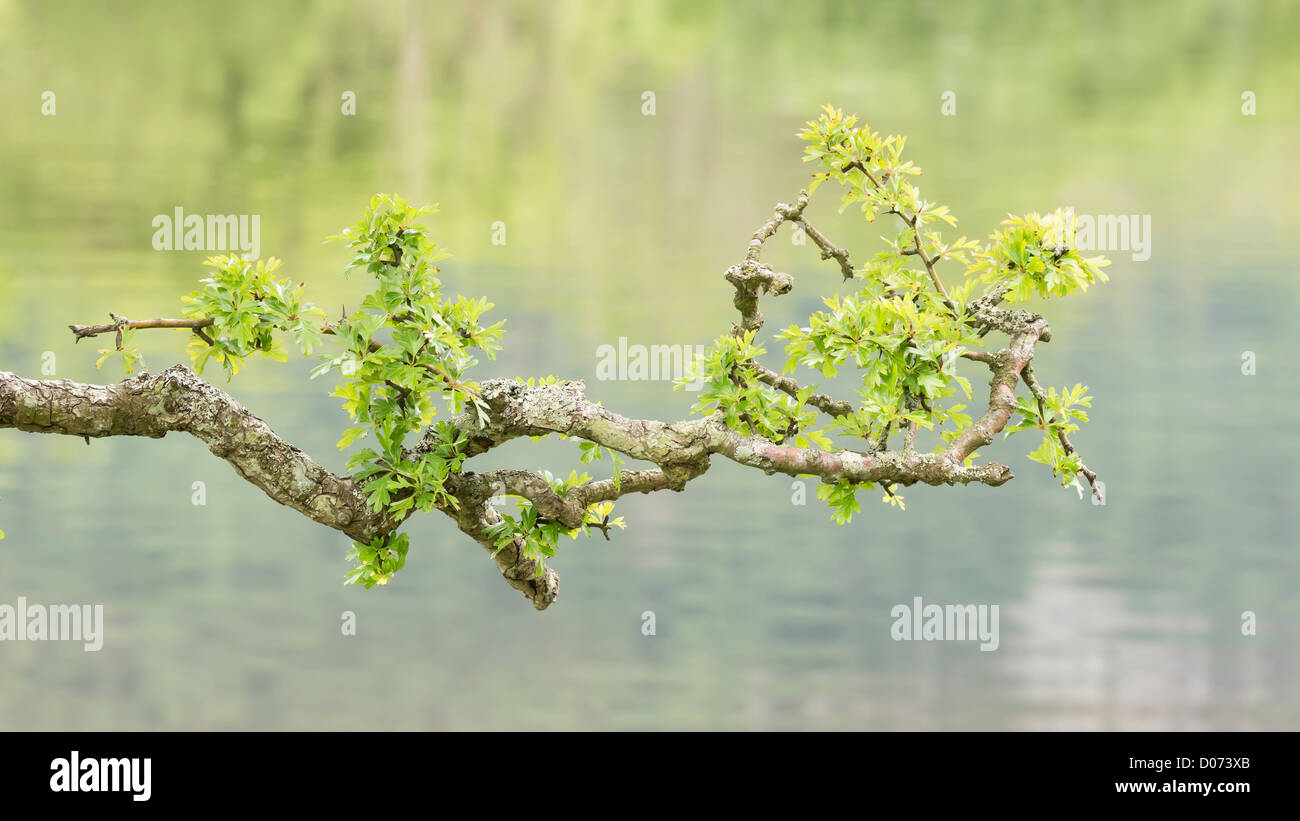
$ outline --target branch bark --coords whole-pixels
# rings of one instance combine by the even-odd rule
[[[560,589],[558,575],[549,567],[539,576],[536,564],[525,558],[520,540],[499,551],[483,531],[500,520],[488,500],[498,487],[531,500],[542,514],[571,528],[582,525],[588,505],[633,493],[678,490],[708,469],[713,453],[764,472],[858,482],[1001,485],[1013,477],[1003,465],[963,466],[942,454],[827,452],[816,449],[779,446],[763,438],[743,436],[713,417],[671,423],[625,417],[587,399],[581,381],[534,387],[510,380],[487,380],[480,387],[491,412],[486,426],[464,413],[451,419],[469,435],[471,453],[479,454],[514,438],[557,433],[590,441],[657,467],[623,471],[617,485],[613,479],[595,480],[576,487],[562,498],[537,474],[516,470],[460,473],[447,485],[460,504],[441,508],[468,535],[490,552],[507,581],[541,610],[553,603]],[[230,396],[179,365],[155,375],[144,373],[105,387],[61,380],[33,380],[0,371],[0,428],[88,437],[129,436],[160,438],[173,431],[192,434],[275,501],[364,543],[401,525],[371,511],[356,481],[332,473],[284,439]]]
[[[204,442],[213,454],[229,462],[242,477],[261,489],[272,499],[363,543],[395,527],[369,510],[358,487],[351,479],[333,474],[296,447],[281,439],[268,425],[227,394],[205,382],[184,366],[175,366],[155,375],[143,373],[115,384],[102,386],[59,380],[31,380],[0,370],[0,428],[98,438],[113,436],[162,437],[171,432],[189,433]]]
[[[1017,380],[1023,378],[1041,404],[1042,394],[1030,367],[1036,343],[1050,340],[1050,330],[1042,316],[998,307],[1005,292],[990,293],[957,312],[920,243],[916,216],[896,212],[914,231],[914,251],[925,264],[937,291],[959,319],[984,334],[995,328],[1009,336],[1009,345],[998,351],[966,351],[962,356],[986,364],[992,373],[987,411],[937,454],[914,451],[915,427],[905,426],[903,451],[887,451],[890,428],[886,425],[868,452],[790,447],[730,429],[718,415],[670,423],[625,417],[587,399],[582,381],[533,386],[512,380],[484,380],[478,389],[487,410],[487,422],[468,412],[452,416],[451,424],[467,435],[467,459],[519,437],[556,434],[583,439],[653,466],[622,471],[618,479],[592,480],[559,494],[539,473],[510,469],[452,474],[444,486],[454,501],[438,508],[489,552],[504,578],[540,611],[556,601],[559,575],[525,557],[526,542],[518,536],[499,549],[486,531],[502,519],[489,500],[501,491],[528,499],[542,516],[571,530],[586,524],[589,505],[630,494],[680,489],[708,470],[713,454],[771,474],[814,477],[826,482],[879,483],[888,490],[894,485],[979,483],[998,487],[1013,478],[1012,470],[995,462],[968,466],[970,456],[1004,429],[1014,411]],[[364,544],[397,530],[405,517],[389,518],[370,509],[360,485],[349,477],[335,475],[278,435],[231,397],[178,364],[156,375],[143,374],[103,387],[60,380],[32,380],[0,371],[0,428],[91,437],[122,436],[162,437],[171,431],[192,434],[272,499]],[[846,280],[854,275],[849,256],[804,220],[809,195],[802,191],[794,205],[781,204],[751,238],[744,261],[726,270],[742,320],[732,333],[759,329],[764,321],[757,304],[762,293],[784,294],[793,288],[793,278],[759,261],[764,243],[787,221],[802,225],[826,259],[836,259]],[[132,321],[113,315],[112,325],[69,325],[77,339],[113,332],[129,328],[182,328],[203,336],[211,320],[156,319]],[[795,380],[752,362],[759,381],[792,397],[802,389]],[[833,417],[852,415],[855,404],[812,393],[806,403]],[[433,429],[409,451],[417,457],[437,446]],[[1097,491],[1096,475],[1084,466],[1081,471]],[[1062,434],[1062,446],[1073,455],[1073,447]]]

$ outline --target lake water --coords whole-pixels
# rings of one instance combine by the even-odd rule
[[[1105,507],[1082,501],[1023,455],[1038,444],[1018,437],[983,450],[1018,474],[1003,488],[910,488],[903,513],[862,492],[863,513],[837,528],[809,486],[803,507],[789,478],[763,476],[720,459],[684,492],[625,498],[626,533],[561,544],[561,599],[540,615],[502,581],[483,552],[440,516],[412,520],[409,565],[387,588],[343,588],[347,539],[267,500],[193,438],[83,440],[0,432],[0,600],[104,604],[105,649],[92,655],[74,643],[0,643],[0,729],[471,728],[1300,729],[1300,561],[1296,549],[1297,244],[1298,8],[1266,3],[944,7],[937,2],[850,12],[834,2],[733,4],[463,3],[271,4],[233,0],[190,12],[159,2],[118,7],[0,1],[0,368],[35,377],[52,351],[59,378],[107,382],[122,374],[94,369],[96,340],[74,345],[67,324],[177,314],[205,254],[152,249],[155,214],[260,214],[261,245],[331,313],[358,302],[363,284],[341,279],[346,252],[321,240],[355,220],[376,190],[442,204],[429,231],[456,255],[443,266],[449,290],[490,297],[507,323],[504,354],[478,375],[585,378],[589,396],[628,416],[683,419],[695,399],[661,382],[597,381],[598,348],[606,343],[706,345],[735,318],[724,273],[774,206],[807,183],[795,131],[827,100],[858,113],[881,132],[906,133],[925,196],[951,205],[963,231],[982,238],[1005,214],[1072,206],[1078,213],[1150,215],[1150,259],[1112,252],[1111,283],[1043,310],[1055,333],[1035,362],[1043,383],[1092,387],[1093,421],[1073,438],[1109,491]],[[338,471],[344,414],[303,360],[254,362],[227,389],[284,436]],[[1000,605],[998,650],[967,642],[893,641],[891,609],[918,596],[931,603]],[[794,293],[764,303],[768,332],[804,319],[840,281],[836,268],[779,236],[769,260],[797,277]],[[860,261],[877,250],[882,228],[836,212],[835,194],[824,188],[809,214]],[[573,443],[519,440],[472,464],[567,471],[578,464]],[[183,335],[159,331],[138,335],[152,371],[185,360]],[[356,613],[357,636],[341,635],[342,612]],[[656,613],[656,636],[641,635],[643,611]],[[195,481],[206,484],[206,506],[190,504]],[[57,113],[42,116],[43,92],[53,91]],[[1242,635],[1244,612],[1255,614],[1257,635]],[[355,116],[342,115],[345,91],[355,94]]]

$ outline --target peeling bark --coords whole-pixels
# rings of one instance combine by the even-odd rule
[[[349,478],[335,475],[296,447],[279,438],[268,425],[222,391],[203,381],[185,366],[175,366],[155,375],[143,373],[107,387],[60,380],[31,380],[0,370],[0,428],[88,437],[129,436],[160,438],[171,432],[189,433],[204,442],[212,453],[229,462],[239,475],[264,491],[270,498],[363,543],[394,528],[368,509],[357,485]]]
[[[943,454],[828,452],[775,445],[762,437],[745,437],[713,419],[693,419],[673,423],[627,418],[587,399],[582,381],[532,387],[510,380],[487,380],[480,389],[490,411],[486,426],[464,413],[451,420],[469,436],[471,456],[516,438],[558,433],[596,443],[657,467],[622,471],[617,487],[612,479],[593,480],[559,497],[538,474],[520,470],[460,473],[449,480],[448,489],[460,504],[442,509],[460,529],[489,551],[506,581],[541,610],[558,597],[559,577],[549,566],[538,576],[536,563],[524,557],[521,540],[498,551],[483,530],[501,520],[486,500],[501,489],[533,501],[541,514],[570,528],[582,525],[588,505],[633,493],[678,490],[708,469],[713,453],[768,473],[817,476],[826,481],[945,484],[980,483],[997,486],[1013,477],[1009,469],[994,463],[969,468]],[[274,500],[364,543],[401,525],[372,512],[354,480],[333,474],[275,432],[231,397],[179,364],[158,374],[144,373],[105,387],[60,380],[33,380],[0,371],[0,428],[88,437],[129,436],[160,438],[173,431],[192,434]]]
[[[627,418],[587,399],[583,382],[570,381],[532,387],[513,380],[486,380],[477,389],[488,408],[486,424],[476,414],[458,413],[449,421],[467,436],[467,459],[519,437],[558,434],[589,441],[655,467],[621,472],[620,480],[592,480],[559,495],[540,474],[522,470],[466,471],[447,477],[446,490],[455,501],[438,508],[487,551],[506,580],[541,611],[556,600],[560,583],[556,572],[525,557],[525,543],[519,536],[499,550],[485,531],[502,520],[488,499],[502,491],[529,499],[540,515],[571,529],[584,525],[589,505],[634,493],[679,490],[708,470],[713,454],[768,473],[816,477],[825,482],[949,485],[975,483],[998,487],[1014,477],[1010,469],[997,463],[966,465],[977,448],[992,442],[1014,414],[1017,382],[1022,378],[1042,406],[1043,394],[1030,369],[1036,343],[1052,338],[1046,320],[1032,313],[998,307],[1005,292],[988,293],[960,310],[952,303],[917,240],[915,247],[949,309],[983,336],[995,328],[1011,339],[1002,350],[967,351],[962,356],[986,364],[992,372],[988,409],[940,453],[918,454],[912,447],[915,429],[907,429],[903,451],[886,451],[888,426],[871,452],[790,447],[728,429],[718,416],[673,422]],[[364,543],[393,531],[403,523],[371,511],[357,482],[334,474],[284,440],[232,398],[179,364],[155,376],[144,373],[107,387],[59,380],[31,380],[0,371],[0,428],[90,437],[135,436],[159,438],[172,431],[191,433],[274,500]],[[764,323],[758,304],[761,294],[787,294],[794,279],[759,261],[763,244],[787,221],[802,225],[827,260],[836,260],[846,280],[855,273],[847,254],[802,218],[809,197],[802,192],[794,205],[780,204],[750,240],[744,260],[726,271],[741,320],[732,333],[758,329]],[[156,319],[131,322],[114,316],[113,325],[70,326],[78,339],[131,328],[187,328],[201,334],[205,320]],[[793,397],[801,390],[798,382],[752,362],[758,380]],[[851,414],[853,404],[813,393],[806,402],[833,417]],[[410,450],[413,457],[427,452],[437,444],[432,431]],[[1098,494],[1095,472],[1081,469]],[[1061,433],[1062,447],[1074,455],[1072,443]]]

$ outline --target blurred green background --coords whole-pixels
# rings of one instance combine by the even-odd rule
[[[1154,240],[1148,262],[1112,252],[1111,283],[1043,309],[1056,333],[1035,366],[1044,383],[1091,385],[1095,413],[1075,442],[1108,486],[1108,505],[1089,505],[1022,456],[1038,443],[1020,438],[983,450],[1018,473],[1004,488],[910,488],[903,514],[862,493],[863,514],[839,529],[819,501],[793,506],[791,484],[720,460],[685,493],[630,497],[619,504],[632,527],[611,541],[581,539],[561,546],[561,600],[541,615],[501,580],[485,554],[440,516],[413,520],[409,565],[388,588],[344,589],[346,538],[270,502],[192,438],[83,440],[0,432],[0,602],[104,603],[107,643],[96,655],[73,643],[0,643],[0,729],[458,728],[1300,729],[1297,523],[1296,347],[1300,5],[1285,2],[1043,3],[347,2],[76,3],[0,1],[0,368],[39,377],[43,351],[55,352],[59,378],[109,382],[121,371],[95,372],[95,342],[75,346],[66,324],[177,314],[206,254],[152,250],[154,214],[261,214],[261,246],[333,313],[364,291],[339,276],[347,254],[322,238],[353,222],[376,190],[442,204],[430,233],[456,255],[443,267],[449,290],[489,296],[507,321],[506,353],[478,375],[586,378],[590,397],[631,416],[683,419],[693,399],[661,382],[596,382],[596,348],[605,343],[706,344],[735,318],[724,272],[771,209],[807,183],[795,130],[829,100],[887,133],[906,133],[925,196],[952,205],[964,233],[984,237],[1005,214],[1071,205],[1081,214],[1151,214]],[[228,389],[281,434],[339,471],[343,411],[298,360],[254,362]],[[1001,646],[891,641],[889,609],[918,595],[928,602],[1001,604]],[[794,293],[765,303],[769,331],[804,319],[839,282],[838,271],[779,235],[769,260],[797,276]],[[864,260],[882,231],[836,209],[836,194],[825,188],[809,211],[817,225]],[[574,444],[520,441],[476,463],[567,471],[578,464]],[[183,335],[154,331],[137,335],[153,371],[185,360]],[[342,611],[357,613],[358,636],[340,635]],[[1240,635],[1244,610],[1258,614],[1258,636]],[[658,635],[640,634],[644,610],[656,612]],[[191,505],[192,482],[206,482],[207,506]],[[1257,354],[1258,375],[1241,375],[1243,351]],[[56,92],[57,115],[41,116],[43,91]],[[340,114],[342,92],[356,93],[356,117]],[[507,223],[507,245],[491,244],[493,222]],[[956,116],[941,115],[943,92],[956,93]],[[1242,92],[1254,92],[1258,114],[1242,115]],[[655,92],[656,115],[642,115],[642,92]]]

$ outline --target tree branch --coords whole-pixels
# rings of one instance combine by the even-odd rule
[[[200,379],[185,366],[175,366],[155,375],[143,373],[113,385],[99,386],[60,380],[29,380],[8,372],[0,372],[0,428],[88,437],[129,436],[160,438],[171,432],[187,432],[207,444],[211,452],[229,462],[241,476],[264,491],[272,499],[364,543],[395,528],[370,510],[354,481],[333,474],[297,448],[278,437],[267,424],[222,391]]]
[[[97,438],[113,436],[162,437],[171,432],[189,433],[204,442],[212,453],[229,462],[240,476],[261,489],[268,497],[363,544],[394,531],[402,522],[389,520],[371,510],[355,480],[333,474],[301,450],[278,437],[268,425],[227,394],[202,380],[185,366],[177,365],[155,375],[143,373],[107,387],[60,380],[31,380],[0,370],[0,428]],[[511,584],[543,608],[555,599],[559,579],[551,569],[538,578],[534,562],[522,558],[522,549],[502,551],[493,559]],[[443,508],[463,529],[497,521],[492,513],[462,505],[462,510]],[[479,543],[492,543],[477,530],[468,531]]]
[[[921,246],[917,214],[907,214],[900,210],[895,203],[891,211],[911,228],[913,237],[913,248],[903,254],[919,256],[926,268],[930,279],[946,305],[956,316],[959,312],[955,303],[951,300],[941,279],[937,273],[935,265],[937,258],[931,258]],[[872,175],[861,161],[854,161],[843,167],[840,171],[859,170],[873,185],[877,190],[884,191],[883,184]]]
[[[840,266],[844,281],[851,280],[854,276],[854,269],[849,256],[849,252],[835,245],[819,231],[812,226],[807,220],[801,217],[798,222],[804,228],[805,232],[821,250],[822,259],[835,259]],[[805,193],[801,191],[801,197],[807,197]]]
[[[764,472],[894,486],[981,483],[997,487],[1014,477],[1010,469],[996,463],[968,467],[963,461],[1005,426],[1014,408],[1014,383],[1032,358],[1034,343],[1049,336],[1046,321],[1036,315],[980,304],[975,319],[1015,334],[1009,347],[994,354],[972,353],[970,358],[988,363],[994,374],[988,411],[941,454],[877,449],[867,453],[789,447],[732,430],[716,417],[670,423],[625,417],[587,399],[582,381],[531,387],[515,380],[486,380],[479,388],[488,410],[486,425],[468,412],[452,416],[451,423],[468,435],[467,456],[475,456],[517,437],[557,434],[583,439],[656,466],[652,469],[622,471],[620,478],[589,481],[560,496],[537,474],[516,469],[452,475],[446,487],[457,502],[439,507],[490,553],[505,579],[542,610],[558,596],[558,575],[525,557],[525,544],[519,536],[499,550],[485,530],[501,520],[487,500],[502,489],[530,500],[542,515],[570,529],[583,526],[589,505],[635,492],[678,490],[707,470],[713,453]],[[356,482],[333,474],[285,441],[228,395],[198,378],[187,368],[177,365],[157,375],[142,374],[111,386],[83,385],[62,380],[36,381],[0,371],[0,428],[94,437],[121,435],[160,437],[171,431],[191,433],[273,499],[363,543],[391,532],[401,525],[372,512]],[[765,287],[788,285],[789,277],[746,260],[744,272]],[[756,364],[760,379],[785,393],[798,393],[798,383]],[[816,394],[808,402],[831,415],[847,415],[853,407]],[[415,456],[435,446],[433,430],[412,451]],[[193,327],[150,319],[139,327]],[[88,336],[118,327],[79,326]]]
[[[210,317],[195,319],[159,318],[144,320],[128,320],[110,312],[115,322],[96,325],[81,325],[69,324],[69,329],[73,331],[76,341],[106,333],[116,332],[124,328],[135,329],[190,329],[207,343],[212,345],[212,341],[203,329],[213,326],[215,320]],[[336,323],[321,327],[320,332],[325,335],[335,335]],[[367,348],[372,352],[382,350],[383,344],[375,340],[371,340]],[[437,372],[432,370],[447,380],[451,379],[443,372]]]
[[[453,418],[453,424],[462,425],[478,453],[519,436],[538,436],[556,433],[579,438],[658,465],[665,476],[661,481],[653,471],[645,471],[650,489],[679,489],[690,479],[707,470],[710,455],[717,454],[765,472],[817,476],[825,481],[888,482],[906,485],[920,482],[933,485],[979,483],[997,486],[1014,477],[1007,467],[993,463],[980,467],[966,467],[946,454],[883,451],[869,454],[852,451],[827,452],[814,448],[799,448],[776,445],[761,436],[745,436],[725,426],[718,418],[695,419],[669,424],[652,420],[628,419],[586,399],[582,381],[532,387],[508,380],[489,380],[482,383],[482,392],[492,412],[488,426],[480,427],[465,414]],[[522,478],[524,471],[507,471],[497,476],[512,491],[536,501],[551,490],[538,476],[536,482]],[[632,491],[643,491],[641,484],[631,484]],[[589,497],[587,502],[609,499]]]
[[[112,323],[96,325],[68,325],[69,329],[73,331],[77,341],[100,334],[114,332],[123,327],[131,329],[147,329],[156,328],[189,329],[195,330],[212,326],[214,321],[212,318],[192,319],[155,318],[146,320],[130,320],[118,319]]]
[[[460,530],[472,538],[491,554],[494,562],[507,582],[526,597],[538,611],[544,610],[554,602],[559,593],[559,577],[555,570],[548,565],[539,576],[537,564],[533,560],[525,558],[523,538],[516,537],[508,544],[498,550],[492,538],[486,535],[487,529],[501,521],[501,515],[485,501],[472,505],[463,505],[460,511],[452,514]]]
[[[1045,404],[1046,396],[1041,385],[1037,380],[1030,364],[1026,363],[1021,373],[1021,377],[1036,400],[1040,416],[1046,421],[1047,413]],[[1099,503],[1105,501],[1097,480],[1097,474],[1080,461],[1079,466],[1079,473],[1083,474],[1088,481],[1092,492]],[[1058,428],[1058,439],[1067,455],[1077,455],[1077,452],[1063,429]]]
[[[793,378],[779,374],[756,362],[750,362],[760,381],[782,391],[791,397],[796,398],[801,386]],[[814,393],[808,396],[806,403],[817,408],[833,418],[841,416],[847,416],[853,414],[853,407],[851,403],[835,400],[829,395]]]
[[[598,502],[615,500],[630,493],[645,493],[672,488],[681,489],[687,479],[700,474],[702,470],[687,478],[680,470],[676,479],[663,469],[622,471],[617,484],[613,479],[593,480],[572,488],[563,496],[556,492],[541,475],[528,471],[509,469],[500,469],[481,474],[464,474],[458,479],[455,492],[458,497],[472,504],[486,500],[499,492],[526,498],[535,506],[540,514],[571,529],[579,527],[586,522],[588,506]]]
[[[1036,341],[1049,337],[1047,321],[1038,316],[1020,327],[1009,347],[994,354],[988,408],[985,413],[968,428],[952,440],[946,452],[948,459],[961,463],[979,447],[991,443],[996,434],[1006,426],[1016,406],[1015,391],[1019,375],[1032,359]]]
[[[779,443],[727,427],[722,414],[670,423],[625,417],[587,399],[582,381],[529,386],[518,380],[487,379],[472,390],[437,363],[415,363],[454,390],[474,395],[481,407],[451,416],[450,425],[465,436],[463,447],[450,462],[440,451],[438,496],[437,507],[490,553],[506,581],[542,610],[558,597],[559,575],[536,559],[535,533],[510,535],[490,500],[499,492],[527,499],[548,527],[542,534],[553,540],[556,522],[566,530],[598,526],[608,539],[608,521],[589,521],[590,506],[629,494],[681,489],[708,470],[714,454],[767,473],[815,477],[826,483],[880,484],[892,497],[894,485],[1003,484],[1013,478],[1012,470],[997,463],[967,464],[973,453],[1005,428],[1016,408],[1016,384],[1022,377],[1043,410],[1045,397],[1030,368],[1036,343],[1052,338],[1046,320],[1033,313],[999,307],[1005,287],[972,301],[959,312],[934,269],[942,246],[929,255],[920,237],[921,215],[904,213],[893,201],[885,203],[912,230],[911,244],[899,253],[920,257],[937,292],[957,320],[982,336],[995,328],[1009,336],[1009,345],[998,351],[963,351],[962,357],[986,364],[992,373],[987,410],[939,452],[917,453],[915,422],[902,421],[903,451],[887,451],[892,425],[853,429],[868,440],[868,452],[785,446],[793,425]],[[334,474],[282,439],[232,398],[180,365],[156,375],[143,373],[114,385],[98,386],[58,380],[36,381],[0,371],[0,428],[91,437],[124,435],[157,438],[174,431],[193,434],[269,497],[364,544],[393,533],[414,508],[391,516],[373,511],[359,482]],[[651,465],[557,491],[542,474],[504,468],[476,474],[456,465],[516,438],[552,434],[581,439]],[[790,292],[794,278],[760,261],[763,247],[785,221],[800,224],[826,259],[835,259],[846,281],[855,277],[849,254],[803,219],[810,196],[802,190],[794,204],[780,203],[752,236],[743,260],[725,271],[741,318],[731,331],[738,335],[763,327],[760,296]],[[213,319],[155,319],[131,321],[110,313],[111,325],[69,325],[77,339],[116,332],[120,349],[124,329],[187,328],[212,344],[204,329],[215,324]],[[802,390],[797,380],[750,361],[756,380],[795,399]],[[406,453],[415,460],[446,448],[446,431],[432,426]],[[805,403],[834,418],[854,415],[855,404],[812,393]],[[907,410],[931,410],[924,396],[902,390]],[[854,161],[841,170],[859,169],[878,190],[884,190],[862,161]],[[404,400],[411,390],[385,378],[386,387]],[[391,244],[394,268],[402,267],[402,246]],[[1084,465],[1081,469],[1100,499],[1096,475]],[[1067,454],[1076,455],[1063,431],[1058,438]],[[385,345],[371,338],[369,351],[381,351]],[[338,323],[321,327],[323,334],[334,334]],[[784,399],[763,389],[762,400]]]

